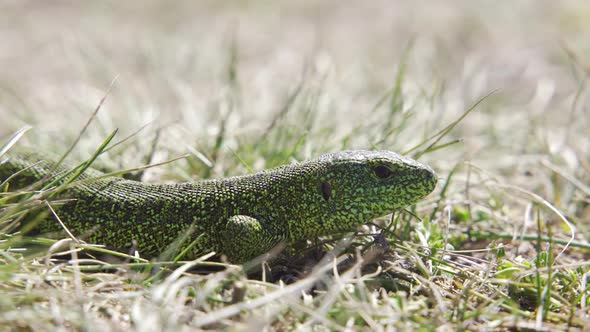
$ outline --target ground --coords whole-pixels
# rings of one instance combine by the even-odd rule
[[[588,76],[590,72],[590,7],[586,1],[453,1],[158,1],[46,2],[9,0],[0,2],[0,147],[27,145],[60,155],[74,145],[69,158],[85,161],[116,129],[115,146],[93,164],[106,171],[119,171],[156,163],[165,164],[131,175],[147,182],[189,181],[247,173],[344,149],[387,149],[406,154],[434,167],[440,178],[436,191],[418,204],[367,225],[356,234],[345,234],[351,245],[338,255],[321,256],[338,246],[340,237],[307,244],[314,249],[294,263],[286,256],[264,268],[229,265],[204,257],[199,262],[149,262],[125,256],[117,262],[113,252],[104,252],[100,260],[88,258],[99,250],[69,242],[21,237],[17,211],[5,209],[16,195],[4,185],[0,193],[0,291],[0,330],[195,330],[199,329],[334,330],[590,330],[589,295],[590,237],[590,126]],[[20,211],[44,202],[28,202]],[[187,158],[164,163],[187,153]],[[68,250],[72,256],[54,256]]]

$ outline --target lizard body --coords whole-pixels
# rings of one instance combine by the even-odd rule
[[[140,254],[154,257],[193,227],[185,244],[195,242],[185,257],[190,258],[211,250],[224,254],[233,262],[244,262],[266,252],[279,243],[289,243],[352,230],[372,219],[406,207],[428,194],[434,189],[437,179],[431,168],[390,151],[366,151],[358,150],[327,154],[306,162],[282,166],[253,174],[191,183],[165,184],[151,184],[114,177],[105,177],[80,183],[59,193],[57,198],[72,198],[56,208],[57,214],[71,233],[84,234],[87,241],[115,248],[129,248],[133,239]],[[12,187],[20,187],[40,180],[51,181],[72,167],[65,166],[55,167],[55,163],[37,152],[8,152],[0,160],[0,184],[8,179]],[[50,217],[39,225],[40,232],[64,231],[62,227],[54,218]],[[95,169],[87,169],[79,179],[87,180],[105,175]]]

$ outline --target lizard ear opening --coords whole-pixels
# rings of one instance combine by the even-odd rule
[[[320,187],[322,194],[323,197],[326,202],[331,198],[332,194],[332,187],[330,183],[328,182],[322,182]]]

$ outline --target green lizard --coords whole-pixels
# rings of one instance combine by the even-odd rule
[[[189,228],[193,229],[184,245],[193,244],[185,257],[189,259],[208,251],[223,253],[231,262],[244,262],[264,253],[281,242],[289,243],[352,230],[370,220],[404,208],[430,193],[436,185],[437,177],[431,168],[390,151],[345,151],[326,155],[310,161],[279,167],[248,175],[189,183],[169,184],[150,184],[113,177],[108,177],[82,182],[59,193],[57,198],[72,198],[56,208],[57,214],[71,233],[84,236],[87,241],[121,249],[130,247],[133,239],[140,254],[146,256],[156,256],[175,240],[185,234]],[[0,183],[8,181],[13,189],[41,180],[50,181],[72,168],[65,166],[55,167],[54,163],[36,152],[10,152],[0,158]],[[63,228],[54,217],[49,217],[38,226],[41,232],[63,232]],[[105,174],[89,168],[79,179],[91,179]]]

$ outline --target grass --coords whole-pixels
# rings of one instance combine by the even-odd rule
[[[68,175],[73,185],[87,167],[148,182],[187,181],[247,173],[343,149],[388,149],[408,154],[434,167],[441,179],[435,192],[418,204],[371,222],[353,234],[342,234],[289,248],[272,263],[257,262],[243,266],[223,263],[206,254],[194,261],[177,260],[174,255],[156,262],[77,241],[27,236],[20,219],[29,209],[49,210],[52,192],[63,189],[35,188],[17,192],[0,183],[0,330],[191,330],[208,329],[255,330],[558,330],[581,331],[589,329],[589,203],[588,78],[587,9],[582,2],[542,6],[526,4],[510,8],[487,8],[484,1],[458,3],[453,7],[395,2],[373,7],[358,3],[351,8],[335,2],[279,4],[262,2],[178,2],[172,5],[149,0],[140,8],[120,3],[114,12],[109,4],[58,4],[48,7],[3,3],[0,14],[11,28],[0,27],[6,39],[20,42],[0,47],[9,66],[0,75],[0,156],[10,149],[26,144],[80,162]]]

